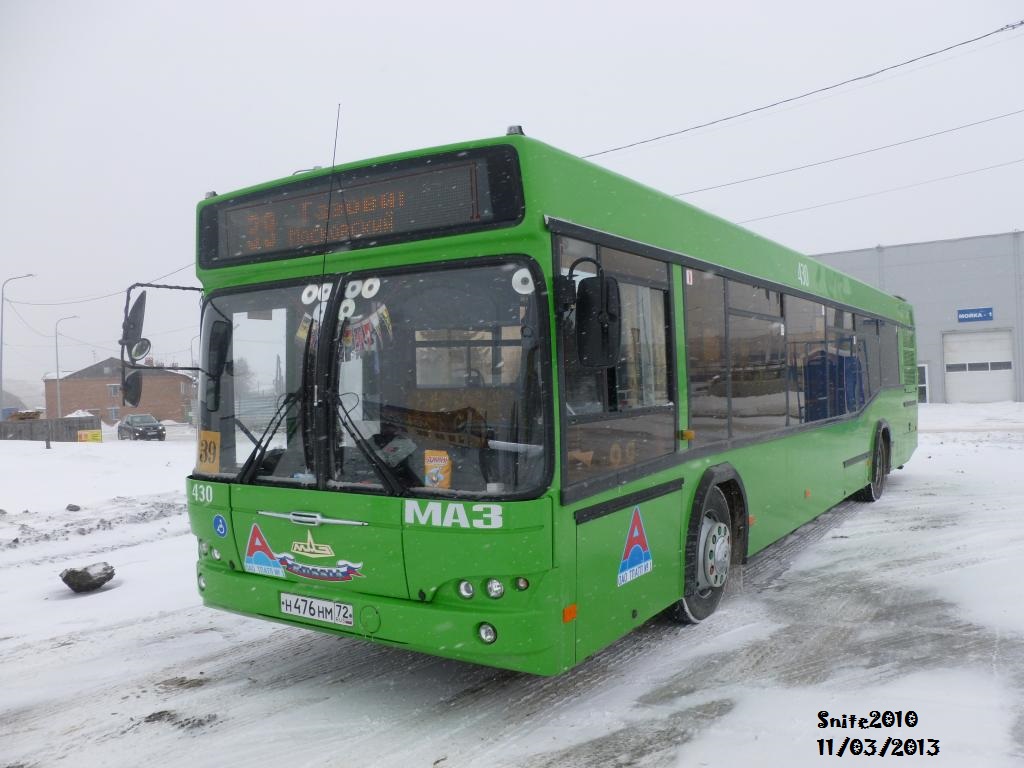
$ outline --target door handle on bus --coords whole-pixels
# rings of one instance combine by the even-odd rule
[[[282,519],[286,519],[296,524],[314,527],[324,524],[335,525],[364,526],[369,524],[364,521],[359,521],[329,518],[325,518],[319,513],[315,512],[295,511],[284,513],[261,510],[257,512],[258,515]]]

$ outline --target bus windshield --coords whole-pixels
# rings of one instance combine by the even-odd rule
[[[213,377],[210,364],[218,350],[208,348],[204,354],[204,384],[200,387],[204,434],[215,431],[220,448],[217,467],[198,465],[198,474],[230,475],[233,481],[282,484],[372,492],[506,495],[539,494],[547,479],[550,454],[545,436],[550,388],[546,382],[538,299],[534,286],[540,282],[525,259],[500,259],[464,266],[348,275],[213,296],[205,310],[203,339],[216,340],[215,323],[231,328],[223,373]]]

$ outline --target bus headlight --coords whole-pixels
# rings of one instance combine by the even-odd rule
[[[486,583],[486,590],[489,597],[493,599],[497,599],[502,597],[504,593],[504,587],[500,580],[491,577]]]
[[[466,580],[463,580],[459,582],[457,589],[459,596],[465,599],[469,599],[473,597],[475,593],[475,589],[472,583]]]
[[[217,548],[213,548],[212,551],[212,556],[214,560],[220,561],[222,557],[221,553],[220,552]]]
[[[487,623],[481,623],[478,628],[478,634],[480,638],[484,643],[489,645],[494,643],[497,638],[497,631],[493,626]]]
[[[529,587],[529,581],[524,577],[517,577],[514,582],[516,589],[520,591],[526,591]]]

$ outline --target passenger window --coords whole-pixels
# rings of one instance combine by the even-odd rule
[[[731,433],[734,438],[743,438],[785,427],[787,423],[787,406],[785,340],[781,320],[769,320],[764,318],[730,314],[729,320],[731,401]]]
[[[726,356],[726,323],[724,278],[708,272],[687,268],[684,272],[684,299],[689,407],[690,412],[689,429],[694,432],[694,438],[690,443],[691,448],[727,439],[729,414],[728,367]]]
[[[565,459],[566,477],[569,484],[597,477],[674,452],[676,420],[668,348],[670,319],[668,265],[645,257],[560,236],[557,241],[561,273],[568,276],[570,267],[582,256],[597,259],[606,273],[618,280],[621,305],[620,357],[615,367],[596,370],[582,367],[578,360],[574,309],[564,313],[561,319],[561,345],[563,365],[564,403],[568,425]],[[576,266],[575,279],[595,275],[595,264],[585,262]]]
[[[785,311],[787,357],[789,365],[789,412],[791,424],[799,424],[829,418],[825,323],[826,319],[825,307],[821,304],[797,297],[786,296]]]
[[[897,326],[890,322],[881,322],[879,328],[881,367],[881,387],[900,387],[900,369],[901,365],[898,341]]]
[[[728,284],[730,310],[734,310],[776,317],[781,317],[781,294],[777,291],[772,290],[756,285],[730,280]]]
[[[882,388],[882,362],[879,332],[880,321],[861,315],[857,315],[855,321],[858,337],[864,347],[863,358],[867,373],[865,378],[867,385],[866,395],[868,400]]]

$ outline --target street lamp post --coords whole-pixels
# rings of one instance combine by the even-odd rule
[[[55,324],[55,345],[56,373],[57,377],[56,382],[56,391],[57,411],[56,418],[62,418],[61,387],[61,378],[59,358],[59,323],[64,320],[78,318],[77,314],[58,319]]]
[[[0,287],[0,418],[2,418],[4,403],[3,374],[3,316],[5,304],[5,300],[3,296],[7,283],[19,279],[33,277],[34,273],[28,273],[5,279]]]

